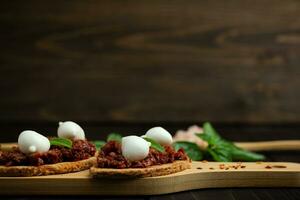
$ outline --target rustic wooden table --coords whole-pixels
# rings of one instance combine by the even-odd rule
[[[218,199],[226,200],[245,199],[276,199],[280,200],[287,199],[300,199],[300,188],[227,188],[225,189],[204,189],[157,196],[122,197],[111,197],[107,196],[103,197],[89,196],[63,196],[59,197],[43,196],[18,197],[13,195],[13,190],[11,196],[5,198],[8,199],[101,199],[151,199],[155,200],[162,199]],[[268,126],[264,125],[256,126],[252,126],[239,124],[225,125],[219,124],[217,127],[224,137],[236,141],[257,141],[264,140],[287,139],[299,139],[300,126],[296,125]],[[146,123],[142,124],[126,123],[81,123],[90,139],[104,139],[108,133],[112,132],[112,131],[121,133],[125,135],[132,134],[141,134],[151,127],[158,124]],[[7,142],[16,141],[19,131],[30,128],[41,132],[45,134],[54,135],[56,131],[56,123],[45,123],[23,122],[21,123],[0,123],[0,128],[1,132],[0,137],[0,142]],[[283,161],[300,162],[300,152],[296,151],[291,151],[289,152],[264,152],[269,161]],[[164,123],[159,125],[161,125],[173,132],[179,129],[183,129],[189,125],[184,123]]]

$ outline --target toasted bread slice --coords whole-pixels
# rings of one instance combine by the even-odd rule
[[[185,170],[191,168],[191,164],[190,160],[181,160],[179,161],[175,161],[172,163],[164,164],[160,165],[156,165],[144,168],[127,168],[123,169],[103,168],[91,167],[90,172],[95,178],[131,178],[150,177],[159,176],[171,174]]]
[[[60,174],[67,173],[76,172],[88,169],[92,166],[96,164],[96,157],[91,157],[91,158],[83,160],[71,162],[64,162],[53,164],[44,165],[38,166],[0,166],[0,177],[19,177],[38,176],[47,175]]]

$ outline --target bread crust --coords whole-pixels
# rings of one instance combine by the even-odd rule
[[[76,172],[88,169],[92,166],[96,164],[96,158],[95,156],[88,159],[78,161],[70,162],[64,162],[53,164],[44,165],[38,166],[0,166],[0,176],[5,177],[19,177],[38,176],[49,175]]]
[[[164,164],[160,165],[156,165],[144,168],[128,168],[122,169],[104,168],[90,167],[90,172],[94,178],[135,178],[150,177],[166,175],[175,173],[191,168],[191,164],[190,160],[182,160],[178,161],[174,161],[173,163]]]

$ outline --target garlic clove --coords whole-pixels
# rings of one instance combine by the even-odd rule
[[[153,127],[146,132],[145,136],[154,140],[160,144],[163,145],[171,145],[173,141],[172,138],[172,136],[168,131],[161,127]]]

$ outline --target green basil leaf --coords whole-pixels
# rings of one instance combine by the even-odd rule
[[[107,141],[114,141],[121,142],[122,138],[122,135],[117,133],[110,133],[107,138]]]
[[[232,158],[229,152],[227,151],[223,151],[219,149],[217,150],[207,149],[209,150],[207,150],[210,155],[211,155],[214,160],[214,161],[221,162],[231,162],[232,160]]]
[[[221,137],[209,122],[205,122],[203,125],[203,132],[210,136],[214,139],[221,138]]]
[[[173,146],[177,152],[180,148],[183,148],[185,152],[191,160],[198,161],[203,159],[203,154],[201,150],[198,146],[197,144],[191,142],[183,141],[180,141],[173,143]]]
[[[163,146],[158,143],[154,140],[150,138],[144,137],[142,138],[151,143],[151,147],[155,149],[160,152],[164,152],[165,150]]]
[[[261,161],[265,159],[265,156],[261,154],[256,153],[241,149],[237,148],[232,150],[232,156],[234,160],[239,161],[250,161],[248,162],[255,161]]]
[[[244,150],[238,147],[233,143],[222,138],[213,127],[210,123],[206,122],[203,126],[203,133],[201,134],[195,134],[199,137],[204,140],[208,143],[208,146],[206,150],[211,157],[216,161],[222,162],[239,161],[258,161],[266,159],[263,155]]]
[[[97,150],[101,149],[106,143],[105,141],[99,140],[95,140],[97,141],[92,141],[92,142],[96,147]]]
[[[209,144],[212,143],[213,143],[213,137],[212,136],[205,133],[198,133],[200,134],[196,134],[199,138],[209,143]]]
[[[52,146],[56,146],[65,147],[71,149],[72,147],[72,141],[70,139],[62,138],[53,138],[51,139],[50,140],[50,145]]]
[[[217,140],[213,145],[215,147],[221,149],[225,151],[227,151],[231,152],[235,147],[233,144],[225,140],[221,139]]]
[[[229,141],[223,140],[219,140],[221,141],[216,144],[225,150],[222,151],[226,151],[230,153],[233,161],[260,161],[265,159],[265,156],[261,154],[256,153],[245,150],[238,147],[236,145]]]

